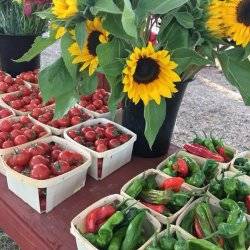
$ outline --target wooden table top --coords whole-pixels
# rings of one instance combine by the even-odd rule
[[[66,200],[49,213],[41,215],[34,210],[9,190],[8,189],[5,176],[0,175],[0,228],[8,234],[19,245],[22,250],[55,250],[59,249],[68,250],[76,250],[76,245],[74,237],[70,233],[70,223],[73,218],[87,207],[101,198],[112,194],[119,193],[122,186],[133,177],[147,169],[156,167],[166,156],[150,159],[145,158],[133,157],[132,161],[101,181],[96,181],[88,175],[85,187],[71,197]],[[169,150],[168,154],[174,153],[178,148],[172,145]]]

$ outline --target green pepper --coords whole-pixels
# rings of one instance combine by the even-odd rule
[[[238,191],[237,195],[243,197],[241,198],[245,198],[245,196],[250,195],[250,185],[247,184],[241,181],[239,181],[238,184],[237,189],[238,187]]]
[[[133,250],[137,248],[138,246],[139,241],[141,237],[142,231],[142,226],[146,216],[146,211],[143,210],[132,220],[127,229],[126,233],[125,238],[122,244],[121,250]]]
[[[160,246],[159,248],[158,245],[158,240],[157,235],[155,235],[153,240],[151,244],[145,249],[148,250],[161,250]]]
[[[145,190],[141,193],[140,197],[143,201],[154,204],[167,204],[171,200],[173,192],[169,190],[163,190],[165,191],[159,190],[155,190],[151,189],[153,190]]]
[[[152,174],[154,175],[150,175],[146,177],[145,182],[145,187],[143,188],[148,189],[155,189],[159,186],[158,185],[156,181],[156,174]]]
[[[178,207],[182,207],[187,203],[191,196],[190,195],[190,194],[184,191],[180,191],[176,193],[173,193],[171,198],[169,202],[169,204],[175,207],[175,206]]]
[[[210,160],[206,160],[205,164],[203,165],[202,170],[206,177],[206,180],[209,181],[214,178],[218,170],[218,168],[219,164],[216,161],[212,160],[208,159]]]
[[[203,140],[203,144],[202,145],[209,149],[211,151],[215,153],[217,153],[216,149],[213,143],[212,139],[211,139],[207,137]]]
[[[243,232],[242,231],[239,235],[234,238],[233,237],[234,246],[234,250],[246,250],[245,239],[245,233]]]
[[[246,158],[240,157],[236,159],[234,163],[234,166],[244,166],[248,161],[248,159]]]
[[[249,221],[247,227],[245,231],[245,236],[246,246],[250,246],[250,224]]]
[[[104,248],[106,246],[106,242],[100,242],[99,244],[98,240],[97,242],[98,236],[97,234],[89,233],[85,233],[87,234],[82,234],[84,238],[86,238],[91,244],[97,248]]]
[[[183,219],[180,226],[182,227],[180,228],[184,228],[183,229],[191,234],[193,234],[193,222],[195,213],[195,209],[193,209],[189,211]]]
[[[236,194],[237,188],[239,183],[238,179],[237,179],[233,177],[234,178],[227,178],[223,179],[223,188],[226,194],[230,197],[234,197]]]
[[[188,243],[189,250],[223,250],[223,249],[206,240],[200,239],[192,239],[187,241]]]
[[[130,186],[126,189],[125,193],[129,195],[130,197],[135,198],[141,193],[145,185],[145,179],[143,178],[139,178],[135,180],[129,185]]]
[[[191,185],[196,187],[200,187],[203,186],[206,178],[205,173],[204,175],[203,171],[199,170],[189,177],[188,176],[185,180],[185,182]]]
[[[189,250],[188,246],[187,241],[180,239],[182,240],[179,239],[176,243],[174,247],[174,250]]]
[[[218,181],[216,178],[214,179],[210,182],[209,189],[209,191],[215,196],[220,199],[222,199],[225,195],[224,196],[224,191],[222,183],[219,179]]]
[[[214,217],[214,220],[217,226],[221,223],[226,221],[227,217],[224,211],[218,211]]]
[[[108,250],[119,250],[125,237],[126,233],[127,227],[123,227],[121,228],[115,232],[111,241],[109,245]]]
[[[171,168],[173,167],[167,167],[169,168],[164,168],[162,171],[166,174],[173,177],[177,176],[177,172],[176,171]]]
[[[170,231],[170,227],[168,224],[168,229],[166,235],[162,236],[159,240],[159,244],[162,249],[166,250],[170,250],[174,249],[175,243],[176,243],[176,239],[171,235]]]
[[[126,211],[125,216],[125,217],[122,223],[118,226],[119,228],[128,226],[129,224],[135,217],[137,215],[141,212],[141,209],[139,209],[135,207],[131,207],[130,209]]]
[[[200,171],[200,167],[194,159],[190,157],[186,156],[182,159],[184,159],[188,165],[189,169],[191,173],[192,174],[197,173],[195,172]]]
[[[99,245],[106,245],[109,243],[113,236],[113,231],[114,227],[118,225],[124,220],[124,216],[123,212],[119,211],[117,211],[104,223],[98,231],[98,236],[97,241]]]

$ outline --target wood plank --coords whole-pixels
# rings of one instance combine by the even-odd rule
[[[75,216],[87,207],[99,199],[108,195],[120,192],[121,187],[131,178],[149,168],[155,168],[157,164],[161,162],[164,157],[150,159],[135,157],[133,157],[132,161],[103,180],[101,181],[97,181],[88,176],[85,187],[74,195],[66,200],[49,213],[40,215],[16,196],[12,192],[8,190],[6,180],[4,176],[0,175],[0,228],[4,231],[14,240],[15,240],[22,250],[32,250],[36,249],[41,250],[55,250],[59,249],[66,250],[75,250],[76,246],[74,238],[70,233],[70,222]],[[179,149],[175,146],[171,146],[169,152],[171,154]]]

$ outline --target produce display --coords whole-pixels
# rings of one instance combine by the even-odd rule
[[[21,79],[30,83],[37,84],[38,84],[38,76],[39,70],[32,70],[34,71],[30,71],[24,72],[17,76],[17,78]]]
[[[54,118],[53,120],[55,107],[49,107],[41,108],[37,107],[39,108],[34,108],[30,114],[31,116],[40,122],[55,128],[61,129],[70,127],[78,124],[90,119],[90,116],[85,112],[81,109],[77,107],[71,108],[67,114],[61,118],[56,120]]]
[[[169,229],[165,230],[163,236],[161,232],[161,236],[155,235],[154,239],[150,245],[145,249],[148,250],[190,250],[194,249],[205,250],[220,250],[222,249],[217,247],[217,246],[210,242],[203,239],[189,239],[187,240],[182,237],[176,233],[171,233]]]
[[[48,134],[48,133],[44,128],[39,125],[34,124],[27,116],[22,116],[18,117],[12,118],[7,118],[1,121],[0,124],[0,149],[4,149],[24,144],[31,141],[35,140]]]
[[[30,89],[26,87],[23,87],[19,92],[11,94],[6,95],[2,97],[2,101],[4,102],[12,108],[16,110],[18,110],[22,112],[30,112],[34,110],[36,108],[40,108],[55,103],[52,101],[50,101],[45,104],[43,104],[43,102],[41,94],[37,88],[34,88]]]
[[[118,129],[115,125],[111,123],[104,124],[98,123],[100,124],[89,126],[82,126],[79,128],[70,130],[67,132],[68,136],[78,143],[93,150],[97,152],[104,152],[108,150],[116,148],[130,140],[131,136],[131,135],[123,133],[122,131]]]
[[[83,222],[85,230],[81,234],[93,245],[98,249],[109,250],[115,249],[126,250],[133,250],[137,249],[145,243],[148,239],[154,235],[154,228],[150,221],[148,221],[147,217],[147,213],[145,209],[141,209],[131,206],[127,206],[125,201],[122,203],[105,205],[97,208],[93,210],[84,218]],[[147,230],[145,230],[145,226],[147,226]]]
[[[84,163],[84,159],[82,155],[74,151],[64,149],[63,146],[58,144],[54,142],[47,143],[41,142],[37,143],[21,150],[17,150],[15,154],[7,156],[6,161],[7,165],[16,171],[34,179],[41,180],[52,178],[70,171]]]
[[[250,158],[244,157],[238,157],[240,158],[236,158],[234,162],[233,167],[239,171],[249,176],[250,176]]]
[[[101,114],[109,112],[108,105],[108,100],[110,93],[107,92],[103,89],[97,89],[94,93],[88,96],[81,96],[79,105],[80,104],[83,107],[91,111],[97,112],[97,113]]]
[[[13,115],[12,111],[7,108],[5,108],[1,106],[0,107],[0,119],[2,119],[10,116]]]
[[[151,174],[146,177],[136,178],[128,187],[125,191],[127,195],[141,202],[142,204],[158,213],[162,214],[166,216],[170,216],[175,213],[183,207],[190,200],[191,196],[190,192],[182,188],[182,184],[184,183],[184,178],[178,177],[166,178],[163,182],[159,184],[156,179],[156,174]]]
[[[184,179],[186,183],[195,187],[203,187],[209,184],[210,180],[214,178],[217,174],[219,165],[216,161],[212,160],[206,160],[204,164],[201,167],[192,157],[186,156],[180,156],[174,155],[170,157],[169,157],[165,164],[161,169],[161,171],[170,176],[176,176],[184,178]]]
[[[209,190],[207,190],[220,200],[225,198],[229,198],[237,202],[237,203],[244,212],[250,214],[250,183],[246,184],[245,182],[241,181],[236,177],[240,176],[236,174],[235,176],[231,177],[226,177],[223,172],[222,178],[220,179],[216,178],[211,181],[210,183]]]
[[[226,146],[225,145],[222,139],[218,139],[212,136],[213,135],[207,136],[206,134],[203,138],[197,135],[196,136],[193,140],[192,143],[186,144],[184,145],[184,149],[188,152],[194,155],[195,155],[208,159],[212,159],[218,162],[220,162],[224,163],[229,162],[233,159],[234,155],[234,151]]]
[[[0,75],[0,94],[2,94],[14,92],[21,90],[25,87],[25,83],[22,79],[18,78],[12,78],[12,77],[8,75],[4,75],[3,73],[1,74]]]
[[[203,244],[200,245],[200,248],[189,248],[192,249],[209,249],[240,250],[247,249],[250,245],[250,223],[248,223],[245,215],[236,202],[230,199],[226,198],[219,202],[220,207],[215,207],[205,200],[196,203],[184,217],[181,222],[180,226],[186,231],[198,238],[203,239],[205,238],[209,241],[217,246],[217,248],[203,248]]]

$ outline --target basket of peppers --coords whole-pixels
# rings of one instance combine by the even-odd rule
[[[224,164],[225,168],[227,167],[234,157],[236,153],[235,149],[226,145],[222,139],[218,139],[214,137],[211,132],[211,136],[207,136],[205,133],[203,137],[196,134],[196,136],[191,143],[186,143],[183,147],[186,151],[193,155],[207,159],[211,159]]]
[[[132,198],[138,200],[138,204],[140,207],[149,209],[152,214],[163,224],[167,224],[169,222],[173,222],[185,209],[193,200],[193,192],[188,186],[184,184],[184,179],[180,177],[167,177],[159,171],[154,169],[149,169],[135,177],[123,186],[121,190],[121,195],[127,198]]]
[[[186,184],[190,186],[193,190],[201,190],[199,191],[205,190],[208,186],[209,182],[217,175],[221,172],[219,167],[219,163],[213,160],[207,159],[202,159],[195,156],[190,155],[184,151],[180,151],[177,153],[172,155],[158,165],[157,169],[163,172],[167,176],[178,177],[182,177],[185,181]]]
[[[211,197],[216,204],[219,204],[219,201],[225,198],[229,198],[235,201],[242,210],[246,215],[247,218],[250,222],[250,184],[248,179],[247,176],[240,174],[242,173],[237,173],[228,171],[227,172],[223,172],[222,174],[211,181],[209,187],[207,194],[208,193],[209,197]]]
[[[145,209],[141,209],[135,202],[136,201],[126,200],[120,195],[114,194],[98,201],[87,208],[73,219],[71,223],[71,232],[74,236],[76,240],[78,250],[96,250],[100,249],[105,250],[111,250],[115,249],[120,250],[140,250],[145,249],[144,246],[155,234],[160,232],[161,228],[161,224]]]
[[[209,241],[202,239],[196,239],[196,238],[179,227],[174,225],[170,225],[169,227],[154,237],[145,249],[148,250],[193,250],[197,249],[202,250],[221,250],[221,248],[216,246],[216,245]]]
[[[246,151],[239,154],[237,154],[231,163],[230,167],[230,171],[237,172],[241,172],[248,176],[249,178],[249,185],[250,183],[250,151]]]
[[[219,204],[214,204],[212,200],[207,197],[202,197],[193,202],[186,210],[177,220],[177,225],[179,226],[187,232],[192,235],[199,239],[206,239],[218,247],[210,249],[238,250],[246,250],[250,245],[250,224],[247,219],[244,213],[241,209],[236,202],[230,199],[226,198],[220,201]],[[203,249],[202,247],[198,249]]]

